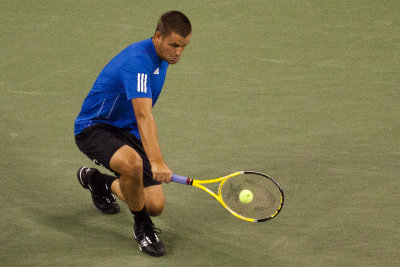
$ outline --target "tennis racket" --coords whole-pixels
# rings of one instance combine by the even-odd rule
[[[250,222],[264,222],[272,219],[277,216],[283,207],[284,199],[284,195],[283,191],[277,182],[272,178],[265,174],[251,171],[239,171],[220,178],[205,180],[198,180],[183,176],[172,174],[172,181],[178,183],[196,187],[205,191],[211,195],[217,200],[232,214],[238,218]],[[252,193],[252,199],[246,199],[248,203],[244,203],[240,200],[239,196],[243,190],[250,190]],[[218,184],[218,193],[215,193],[203,185],[208,184]]]

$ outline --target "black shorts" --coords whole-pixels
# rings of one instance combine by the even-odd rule
[[[96,164],[105,167],[119,176],[120,175],[110,168],[110,161],[115,152],[125,145],[132,147],[140,156],[142,158],[143,166],[143,183],[144,187],[160,184],[159,182],[153,180],[153,176],[150,163],[140,140],[134,135],[125,130],[106,124],[96,124],[85,129],[79,134],[75,135],[75,140],[78,148]]]

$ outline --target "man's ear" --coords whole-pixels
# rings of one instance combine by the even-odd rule
[[[162,38],[161,33],[158,31],[156,31],[153,38],[158,39],[158,40]]]

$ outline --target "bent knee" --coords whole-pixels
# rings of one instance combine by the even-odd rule
[[[146,205],[148,212],[150,216],[157,216],[161,215],[164,209],[164,203],[160,204],[152,204],[148,206]]]
[[[143,164],[142,159],[138,154],[138,153],[131,148],[127,146],[124,146],[114,154],[112,158],[111,157],[110,165],[112,169],[121,175],[126,176],[124,175],[130,176],[135,173],[141,173],[143,170]]]
[[[147,208],[148,212],[151,216],[159,216],[163,212],[165,204],[165,197],[161,185],[156,185],[154,186],[145,187],[144,189],[145,195],[145,204]]]
[[[121,161],[120,170],[119,174],[122,175],[127,175],[131,176],[133,174],[138,173],[142,173],[143,171],[143,165],[142,160],[139,156],[138,158],[131,158],[125,159]]]
[[[148,212],[150,216],[157,216],[161,215],[164,209],[165,205],[164,195],[154,198],[146,199],[146,205]]]

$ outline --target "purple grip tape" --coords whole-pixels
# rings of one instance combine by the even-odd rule
[[[172,176],[172,181],[178,183],[184,184],[188,184],[188,181],[191,180],[187,177],[174,174]]]

